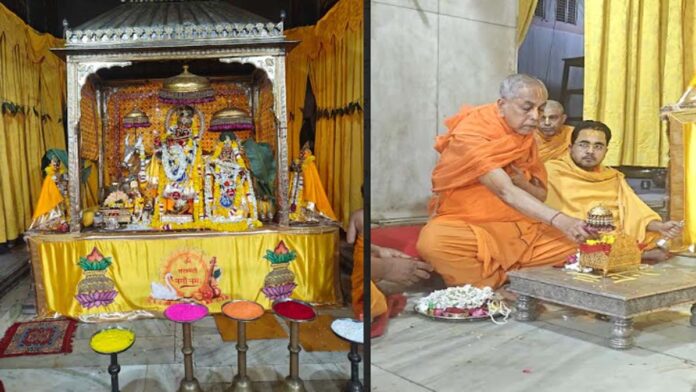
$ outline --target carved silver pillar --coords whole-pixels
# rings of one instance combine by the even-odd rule
[[[614,349],[630,349],[633,345],[633,336],[632,338],[633,329],[632,325],[633,323],[632,319],[613,318],[613,323],[612,336],[609,341],[609,346]]]
[[[104,192],[105,187],[104,184],[104,174],[105,152],[104,142],[106,133],[108,128],[107,101],[109,96],[110,90],[102,87],[99,87],[96,92],[97,102],[97,108],[101,122],[99,126],[97,134],[98,140],[98,186],[97,195],[99,205],[105,197]]]
[[[288,203],[289,183],[289,164],[287,134],[286,90],[285,75],[285,56],[277,56],[275,59],[275,79],[273,83],[274,95],[274,111],[276,116],[277,130],[277,147],[279,172],[278,173],[279,194],[278,196],[279,224],[282,226],[289,226],[289,207]]]
[[[68,164],[69,184],[70,219],[70,232],[79,232],[81,227],[80,222],[81,199],[80,176],[80,171],[81,167],[80,163],[79,144],[80,137],[79,132],[80,109],[81,91],[89,76],[98,70],[104,68],[109,68],[115,66],[119,66],[123,67],[131,65],[131,62],[81,62],[72,56],[67,56],[67,85],[68,107],[68,127],[67,131],[68,137],[67,144],[69,160]]]
[[[68,169],[69,183],[68,189],[69,197],[70,220],[69,224],[70,232],[80,232],[80,210],[81,206],[80,183],[79,130],[80,107],[81,89],[84,82],[80,83],[80,64],[68,56],[67,59],[67,88],[68,104],[67,113],[68,117],[67,122],[67,131]]]

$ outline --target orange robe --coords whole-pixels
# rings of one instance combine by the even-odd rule
[[[455,116],[446,121],[449,130],[446,135],[438,137],[435,148],[442,155],[432,174],[433,190],[435,194],[431,203],[432,218],[420,233],[417,248],[422,258],[432,264],[449,286],[467,284],[497,288],[505,282],[507,271],[524,267],[563,263],[567,257],[576,252],[576,245],[555,228],[529,218],[507,204],[480,182],[479,177],[497,168],[502,168],[509,172],[509,165],[513,164],[524,172],[527,177],[536,176],[541,182],[546,183],[546,171],[538,158],[537,149],[532,135],[521,135],[512,130],[499,115],[495,103],[477,107],[465,107]]]
[[[351,275],[352,291],[352,304],[354,313],[357,318],[364,314],[364,307],[363,303],[364,291],[364,245],[362,235],[358,235],[355,244],[353,254],[353,270]],[[381,292],[373,282],[370,282],[370,294],[371,298],[370,315],[371,319],[386,313],[388,309],[385,295]]]
[[[645,244],[650,248],[654,246],[653,242],[659,238],[659,234],[652,232],[646,233],[646,227],[653,220],[661,221],[660,216],[646,205],[634,192],[626,181],[622,173],[612,168],[601,166],[595,172],[588,172],[578,167],[572,160],[569,154],[565,154],[561,159],[549,161],[545,164],[548,174],[548,193],[546,203],[553,208],[579,219],[585,219],[590,208],[602,204],[613,212],[616,226],[632,237]]]
[[[302,153],[305,154],[302,169],[304,184],[303,197],[306,202],[314,202],[317,210],[327,217],[335,221],[337,220],[336,216],[333,210],[321,181],[315,162],[315,157],[308,150]]]
[[[562,125],[559,132],[549,139],[546,139],[541,131],[535,131],[534,136],[537,145],[539,158],[543,162],[553,159],[557,159],[560,158],[568,152],[573,129],[573,127],[566,125]]]

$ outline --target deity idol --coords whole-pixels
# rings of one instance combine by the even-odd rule
[[[232,132],[223,132],[213,154],[208,159],[205,166],[205,218],[204,226],[210,228],[230,231],[243,230],[261,225],[258,219],[258,210],[252,181],[252,177],[247,165],[244,153],[238,141]]]
[[[193,127],[194,109],[190,106],[180,106],[173,109],[177,116],[176,125],[167,128],[166,133],[160,138],[155,140],[156,151],[160,153],[161,169],[158,186],[158,206],[155,211],[155,224],[159,223],[163,225],[172,224],[184,224],[196,221],[196,211],[199,198],[197,193],[199,177],[200,147],[199,149],[200,132],[194,132]],[[172,113],[167,116],[167,124]]]

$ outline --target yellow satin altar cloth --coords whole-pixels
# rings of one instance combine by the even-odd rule
[[[175,302],[153,298],[154,286],[167,288],[167,273],[175,273],[175,278],[169,281],[178,282],[195,279],[197,262],[209,263],[213,257],[220,274],[217,284],[222,295],[209,301],[196,301],[206,305],[211,313],[220,313],[222,304],[231,299],[255,300],[269,310],[271,302],[261,290],[266,276],[272,270],[270,262],[263,258],[267,250],[273,250],[281,240],[298,256],[287,267],[295,274],[296,287],[290,297],[316,304],[335,304],[337,300],[337,258],[338,228],[319,226],[310,228],[264,229],[241,233],[219,233],[203,232],[181,233],[162,232],[130,234],[113,233],[105,234],[76,234],[36,235],[28,237],[37,296],[37,313],[39,317],[67,316],[85,321],[123,320],[146,316],[160,316],[166,307]],[[112,302],[106,305],[87,308],[77,300],[78,288],[87,275],[95,271],[84,271],[78,263],[81,257],[87,257],[95,247],[102,256],[111,258],[111,264],[101,274],[113,282],[113,288],[117,293]],[[177,271],[190,271],[194,274],[187,277],[176,276]],[[104,278],[100,276],[99,284],[104,284]]]

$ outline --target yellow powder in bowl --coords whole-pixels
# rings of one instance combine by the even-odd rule
[[[90,342],[91,347],[94,351],[105,354],[117,353],[122,351],[131,346],[135,339],[135,334],[131,331],[122,329],[112,328],[100,331],[93,336]]]

